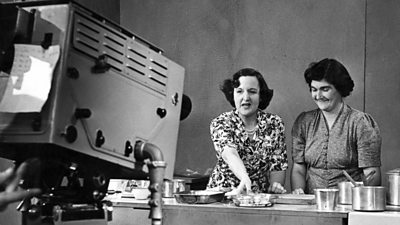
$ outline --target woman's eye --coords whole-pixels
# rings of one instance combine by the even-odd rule
[[[322,88],[322,91],[326,92],[330,90],[330,88],[328,87],[324,87],[326,88]]]

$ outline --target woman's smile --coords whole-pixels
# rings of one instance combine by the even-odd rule
[[[314,79],[311,83],[311,94],[314,101],[317,105],[322,111],[330,112],[337,109],[341,105],[342,99],[342,98],[340,94],[333,85],[324,80],[318,81],[314,81]]]

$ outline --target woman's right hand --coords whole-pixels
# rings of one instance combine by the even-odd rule
[[[238,186],[225,194],[225,195],[229,196],[233,196],[237,195],[242,194],[242,193],[247,194],[251,192],[251,182],[250,178],[246,175],[241,180]]]
[[[285,188],[278,182],[273,182],[268,188],[268,193],[270,193],[283,194],[287,192]]]
[[[246,173],[246,177],[245,175],[241,180],[240,183],[237,188],[238,189],[240,193],[245,192],[247,195],[250,191],[251,193],[251,181],[248,175]]]
[[[298,188],[294,190],[293,189],[292,194],[305,194],[304,190],[302,188]]]

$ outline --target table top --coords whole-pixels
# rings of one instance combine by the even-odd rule
[[[249,214],[267,214],[288,215],[317,216],[323,214],[324,217],[340,217],[347,218],[349,212],[352,211],[351,205],[339,205],[333,210],[318,210],[315,205],[276,204],[270,207],[239,207],[231,203],[225,203],[197,204],[189,204],[179,203],[173,198],[163,198],[163,210],[189,210],[191,211],[196,210],[200,210],[206,212],[216,212],[214,211],[223,212],[230,212],[235,213],[237,212]],[[114,207],[128,207],[144,209],[149,208],[148,204],[148,200],[137,200],[133,198],[121,198],[116,197],[112,198],[107,198],[112,202]]]

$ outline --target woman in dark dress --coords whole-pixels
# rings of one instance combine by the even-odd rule
[[[325,59],[319,62],[311,64],[304,74],[307,83],[310,89],[311,95],[318,108],[311,111],[301,113],[297,118],[292,129],[292,149],[293,165],[291,177],[291,182],[293,193],[313,193],[314,188],[335,188],[339,182],[347,180],[343,173],[343,169],[357,181],[361,181],[363,177],[374,171],[370,185],[380,185],[381,181],[380,161],[381,139],[379,127],[375,120],[368,114],[351,107],[344,102],[344,98],[350,94],[354,87],[354,83],[345,67],[335,59]]]

